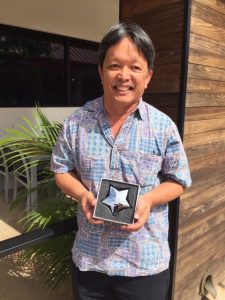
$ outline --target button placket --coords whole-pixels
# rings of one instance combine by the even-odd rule
[[[111,155],[110,168],[113,169],[117,169],[118,167],[118,154],[117,147],[114,145],[112,149]]]

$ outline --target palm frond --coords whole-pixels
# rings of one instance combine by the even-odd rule
[[[36,107],[32,121],[24,116],[20,118],[20,122],[16,124],[14,128],[8,128],[4,129],[5,137],[0,140],[0,147],[4,149],[10,149],[10,151],[5,151],[2,155],[8,164],[14,167],[15,171],[23,171],[35,167],[40,170],[38,176],[40,177],[38,187],[38,205],[34,210],[28,211],[24,211],[19,221],[24,227],[24,231],[30,231],[39,228],[44,228],[53,223],[61,221],[74,216],[77,208],[73,201],[69,200],[65,196],[57,187],[55,183],[53,174],[49,169],[52,150],[62,127],[62,123],[51,122],[43,113],[40,107]],[[43,268],[41,268],[42,275],[48,287],[54,289],[59,286],[68,276],[70,272],[70,262],[71,264],[70,251],[74,238],[75,232],[49,241],[42,244],[25,250],[20,259],[24,261],[34,260],[43,261]],[[11,206],[11,211],[22,201],[26,200],[28,194],[34,192],[36,188],[24,188],[18,192],[17,197]],[[15,165],[24,162],[15,170]],[[27,158],[25,164],[23,158]]]

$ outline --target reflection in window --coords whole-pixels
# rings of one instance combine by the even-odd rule
[[[83,48],[79,48],[74,46],[75,47],[70,47],[69,57],[70,59],[70,92],[71,106],[75,103],[79,106],[83,105],[87,101],[91,100],[97,96],[101,96],[101,88],[98,71],[97,67],[98,61],[97,51]]]
[[[101,87],[100,80],[97,69],[97,44],[92,42],[86,42],[79,40],[26,30],[1,25],[0,30],[0,79],[1,83],[0,100],[0,106],[4,107],[25,106],[33,106],[38,103],[42,106],[79,106],[91,99],[101,95]]]

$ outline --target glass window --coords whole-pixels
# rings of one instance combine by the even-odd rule
[[[97,50],[81,48],[81,47],[72,46],[69,51],[70,73],[70,104],[73,105],[76,103],[76,105],[81,106],[87,101],[91,100],[102,94],[102,87],[100,81],[100,77],[98,71],[98,61]]]
[[[0,95],[0,107],[34,107],[36,103],[42,106],[82,106],[85,102],[103,94],[98,70],[98,43],[79,40],[7,26],[0,25],[0,80],[1,84]],[[33,167],[23,173],[23,183],[22,178],[22,168],[16,167],[16,163],[9,165],[7,160],[1,157],[3,149],[0,148],[0,242],[21,235],[27,229],[32,230],[42,227],[44,221],[50,219],[50,224],[74,217],[76,207],[70,199],[64,197],[56,187],[54,181],[48,179],[45,184],[43,171],[50,169],[44,165],[40,169]],[[19,130],[23,128],[29,128],[30,124],[22,121],[17,122],[22,125]],[[32,163],[24,158],[23,165]],[[32,217],[41,222],[32,223]],[[35,224],[30,228],[28,224]],[[10,211],[12,204],[14,209]]]
[[[89,100],[101,95],[101,87],[100,80],[97,68],[98,63],[97,54],[98,43],[85,41],[28,30],[21,29],[3,25],[0,25],[0,79],[1,83],[0,102],[1,107],[31,107],[37,104],[44,106],[79,106]]]

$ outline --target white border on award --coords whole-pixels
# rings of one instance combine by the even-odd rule
[[[134,214],[137,206],[138,198],[140,190],[140,185],[132,183],[122,181],[106,178],[102,178],[100,182],[100,185],[97,196],[97,201],[96,205],[94,209],[93,216],[93,218],[98,219],[105,221],[107,221],[113,223],[127,225],[134,224],[134,217],[132,223],[127,223],[119,221],[115,221],[110,219],[102,218],[98,216],[95,216],[96,209],[99,202],[98,201],[101,185],[103,180],[111,181],[126,184],[136,186],[138,188],[137,192],[136,201],[134,209]]]

